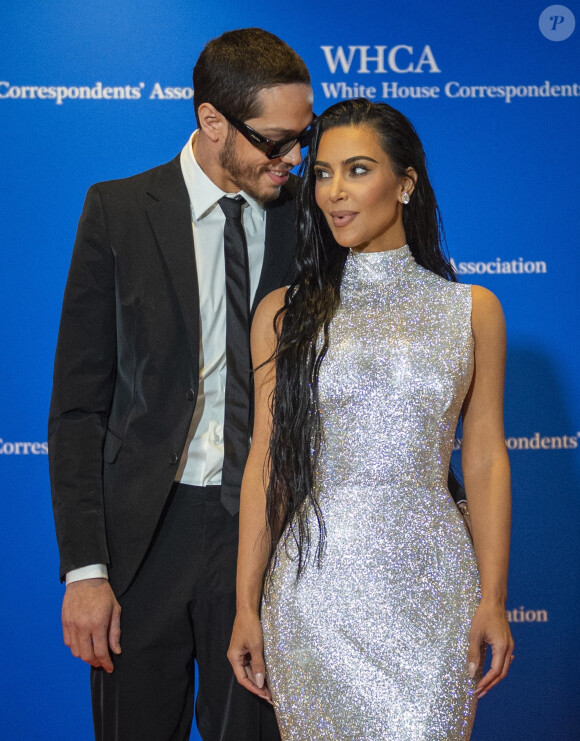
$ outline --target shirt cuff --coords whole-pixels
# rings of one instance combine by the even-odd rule
[[[102,578],[108,579],[108,570],[106,564],[93,564],[70,571],[66,575],[66,584],[68,584],[85,579]]]

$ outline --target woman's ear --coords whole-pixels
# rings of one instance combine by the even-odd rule
[[[413,167],[406,168],[405,174],[402,179],[402,192],[406,192],[410,197],[415,189],[418,177],[416,172]]]

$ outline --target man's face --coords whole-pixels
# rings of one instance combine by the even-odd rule
[[[281,186],[286,183],[290,170],[301,162],[301,151],[298,143],[287,154],[275,159],[269,159],[234,128],[230,127],[227,137],[220,155],[220,162],[223,178],[220,187],[227,191],[243,190],[262,204],[278,198]],[[256,132],[272,140],[287,139],[303,131],[312,121],[312,87],[302,84],[287,84],[261,90],[258,95],[261,103],[261,116],[244,121]]]

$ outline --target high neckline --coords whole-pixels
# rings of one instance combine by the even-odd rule
[[[346,274],[356,275],[358,279],[363,278],[372,281],[386,281],[400,276],[403,272],[416,264],[408,245],[406,244],[399,248],[375,252],[357,252],[351,249],[348,255],[345,268]]]

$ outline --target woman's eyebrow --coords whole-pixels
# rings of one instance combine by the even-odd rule
[[[354,156],[345,160],[340,164],[346,165],[350,164],[356,161],[365,160],[378,164],[376,160],[372,158],[367,156],[362,155],[360,156]],[[317,160],[314,164],[315,167],[316,165],[330,167],[330,163],[325,162],[323,161]]]

